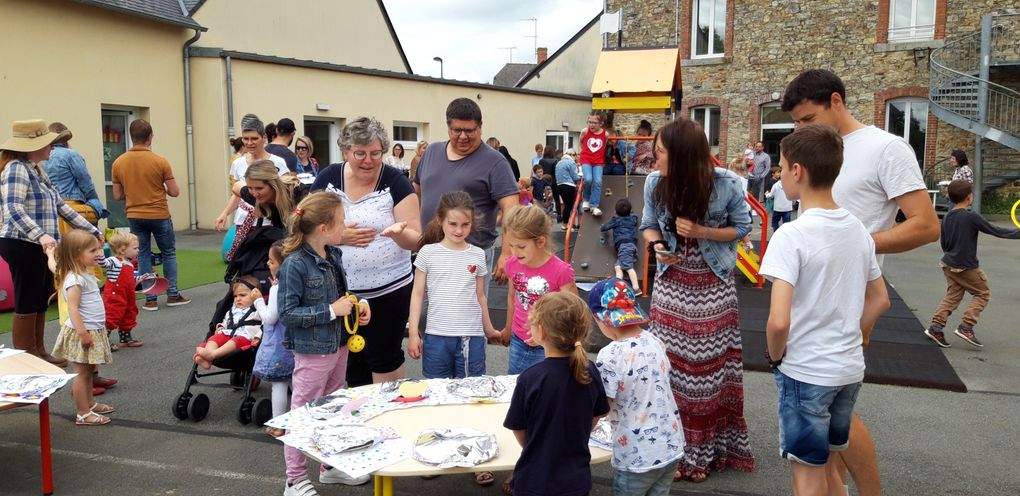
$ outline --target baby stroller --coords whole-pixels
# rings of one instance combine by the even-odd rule
[[[242,424],[254,423],[260,427],[272,417],[272,407],[270,398],[255,399],[252,394],[260,382],[252,373],[258,345],[238,349],[234,352],[213,362],[213,367],[220,370],[200,373],[198,363],[193,364],[183,392],[177,396],[172,406],[173,415],[180,420],[190,418],[196,422],[203,420],[208,413],[210,405],[209,397],[203,393],[193,395],[191,391],[193,385],[216,388],[227,388],[243,392],[236,419]],[[265,227],[259,226],[254,228],[238,248],[226,271],[225,281],[229,283],[241,275],[252,275],[259,279],[262,293],[268,295],[270,273],[266,265],[270,247],[276,241],[284,237],[283,228],[269,226]],[[215,334],[217,324],[221,323],[233,304],[233,294],[229,286],[225,297],[217,303],[205,340]],[[229,384],[200,383],[199,379],[207,377],[230,374]]]

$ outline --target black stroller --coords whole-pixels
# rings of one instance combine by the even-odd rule
[[[173,415],[182,421],[190,417],[195,423],[204,420],[210,408],[210,398],[204,393],[193,395],[191,391],[192,385],[215,388],[227,388],[243,392],[236,419],[242,424],[254,423],[260,427],[272,417],[272,407],[270,398],[255,399],[252,394],[260,382],[252,373],[257,350],[257,345],[236,351],[212,362],[217,371],[201,372],[197,363],[193,364],[183,392],[177,396],[172,406]],[[255,226],[237,249],[233,259],[228,264],[225,280],[228,284],[241,275],[252,275],[258,278],[263,294],[268,295],[270,273],[266,265],[271,245],[285,236],[283,228],[271,226]],[[217,305],[205,337],[207,341],[216,331],[216,325],[221,323],[233,304],[233,294],[229,287],[227,293]],[[200,378],[230,374],[229,384],[213,384],[199,382]]]

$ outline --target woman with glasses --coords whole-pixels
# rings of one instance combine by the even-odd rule
[[[392,148],[391,154],[386,158],[385,163],[400,170],[406,177],[409,176],[409,164],[405,164],[404,159],[405,151],[403,146],[399,143],[395,143]]]
[[[366,344],[363,351],[351,354],[348,360],[347,383],[351,387],[403,378],[405,374],[402,342],[409,312],[413,275],[411,252],[417,245],[421,232],[418,200],[408,179],[396,168],[383,166],[383,156],[390,142],[385,127],[374,118],[361,117],[348,123],[340,134],[339,145],[345,161],[323,169],[312,186],[312,191],[324,190],[337,194],[343,199],[347,226],[343,238],[343,264],[351,292],[368,301],[374,315],[370,324],[361,327],[358,333],[364,337]]]
[[[317,161],[312,155],[314,152],[314,147],[311,139],[305,136],[301,136],[296,139],[295,151],[298,158],[298,173],[308,173],[317,176],[319,171],[319,167]]]

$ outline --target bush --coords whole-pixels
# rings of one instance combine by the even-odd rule
[[[982,197],[982,214],[1010,214],[1011,209],[1013,204],[1016,200],[1015,195],[1011,195],[1004,191],[995,190],[984,193]]]

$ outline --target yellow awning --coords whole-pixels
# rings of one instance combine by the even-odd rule
[[[648,49],[601,51],[591,89],[592,93],[597,95],[609,91],[616,93],[668,93],[672,91],[679,72],[679,48],[664,48],[660,49]]]

